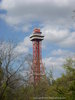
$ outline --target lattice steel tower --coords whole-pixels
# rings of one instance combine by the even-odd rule
[[[33,63],[31,67],[31,74],[30,79],[33,84],[33,81],[35,85],[36,84],[42,79],[43,79],[43,77],[45,74],[44,65],[43,67],[42,58],[42,50],[40,49],[42,49],[41,45],[43,38],[44,40],[44,36],[43,36],[41,31],[40,33],[40,29],[34,29],[33,33],[30,37],[30,39],[33,43]]]

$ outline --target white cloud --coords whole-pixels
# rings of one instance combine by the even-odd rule
[[[43,63],[44,62],[47,69],[50,69],[52,66],[55,71],[55,69],[62,70],[62,66],[61,66],[65,61],[65,59],[61,57],[57,58],[53,57],[51,57],[43,59]]]
[[[70,35],[66,38],[65,38],[63,42],[62,40],[59,44],[63,47],[70,47],[71,49],[71,46],[74,50],[75,40],[75,32],[74,32],[70,33]]]
[[[18,45],[15,49],[16,52],[19,53],[27,53],[29,51],[28,47],[24,47],[23,45]]]
[[[61,28],[60,27],[58,28],[52,28],[49,26],[45,26],[47,27],[43,27],[42,30],[43,33],[45,37],[44,44],[45,46],[47,42],[47,44],[52,43],[53,43],[61,47],[65,47],[68,48],[66,47],[73,48],[74,50],[75,40],[75,32],[70,32],[70,30]]]
[[[63,67],[64,63],[65,65],[66,59],[66,58],[71,57],[74,61],[75,59],[75,53],[71,51],[67,50],[58,49],[51,52],[51,57],[47,57],[43,59],[43,63],[44,63],[47,71],[52,70],[53,70],[53,74],[54,78],[57,78],[61,76],[61,74],[65,72],[64,68]]]
[[[65,24],[68,25],[70,24],[71,26],[71,20],[70,22],[71,17],[70,19],[73,9],[74,9],[74,5],[75,1],[73,0],[61,0],[63,1],[57,0],[35,0],[37,1],[33,0],[2,0],[2,3],[0,5],[0,9],[4,9],[8,12],[7,13],[3,19],[9,24],[11,25],[12,23],[12,25],[24,23],[28,23],[26,22],[31,23],[33,21],[38,20],[45,24],[46,23],[50,25],[56,26],[60,24],[65,25]]]
[[[75,53],[68,50],[67,50],[57,49],[59,50],[55,50],[50,53],[54,56],[58,56],[67,57],[71,57],[75,56]]]
[[[17,1],[13,0],[3,0],[1,6],[1,8],[8,9],[8,10],[13,8],[17,5],[18,6],[20,6],[20,4],[26,4],[27,5],[32,4],[36,4],[49,3],[59,6],[65,6],[69,5],[71,1],[75,1],[73,0],[62,0],[64,1],[56,0],[36,0],[38,1],[32,0],[15,0]],[[12,4],[12,5],[11,6],[11,4]]]
[[[14,7],[15,6],[15,2],[12,2],[15,0],[2,0],[2,3],[0,4],[0,8],[7,10]],[[11,4],[13,5],[10,5]]]
[[[23,25],[22,31],[24,32],[28,32],[28,31],[31,26],[32,25],[25,25],[24,27]]]
[[[45,41],[56,42],[56,43],[61,41],[68,37],[69,33],[68,30],[58,29],[52,29],[48,26],[47,26],[43,28],[42,31],[45,37]]]
[[[43,63],[45,63],[45,66],[48,73],[51,69],[53,71],[53,75],[54,79],[55,79],[61,76],[62,73],[64,73],[64,71],[63,67],[62,67],[65,61],[65,59],[61,57],[58,58],[54,57],[48,57],[43,59]]]
[[[18,53],[29,53],[29,50],[32,45],[32,44],[28,36],[26,37],[25,37],[23,42],[21,42],[16,46],[15,51]]]

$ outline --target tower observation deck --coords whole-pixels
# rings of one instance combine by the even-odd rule
[[[40,33],[40,29],[34,29],[33,33],[30,37],[31,42],[32,40],[33,46],[33,63],[31,67],[31,73],[30,78],[31,82],[35,84],[35,85],[39,83],[38,82],[44,77],[42,76],[46,74],[45,73],[44,67],[42,61],[42,49],[41,44],[43,39],[44,41],[44,36],[43,36],[41,31]]]

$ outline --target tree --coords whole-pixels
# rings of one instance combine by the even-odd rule
[[[15,46],[13,44],[9,43],[6,44],[5,42],[1,42],[0,45],[0,72],[1,70],[0,75],[1,79],[0,80],[0,100],[6,99],[4,97],[6,94],[6,90],[7,92],[10,91],[12,88],[12,91],[15,90],[21,86],[25,84],[26,84],[27,80],[27,76],[28,78],[27,74],[25,77],[22,73],[22,72],[25,66],[26,56],[27,55],[22,54],[24,55],[20,54],[17,54],[17,52],[15,52]]]
[[[53,69],[50,69],[48,73],[47,71],[47,76],[46,74],[47,80],[49,85],[52,85],[54,82],[53,73]]]

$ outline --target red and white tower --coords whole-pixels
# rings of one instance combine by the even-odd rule
[[[34,29],[33,33],[30,37],[30,39],[33,43],[33,63],[31,67],[31,73],[30,78],[32,79],[30,79],[32,82],[33,83],[36,85],[42,78],[43,80],[43,76],[45,75],[44,65],[43,67],[42,58],[42,50],[40,49],[42,49],[41,45],[43,38],[44,40],[44,36],[43,36],[41,31],[40,33],[40,29]]]

